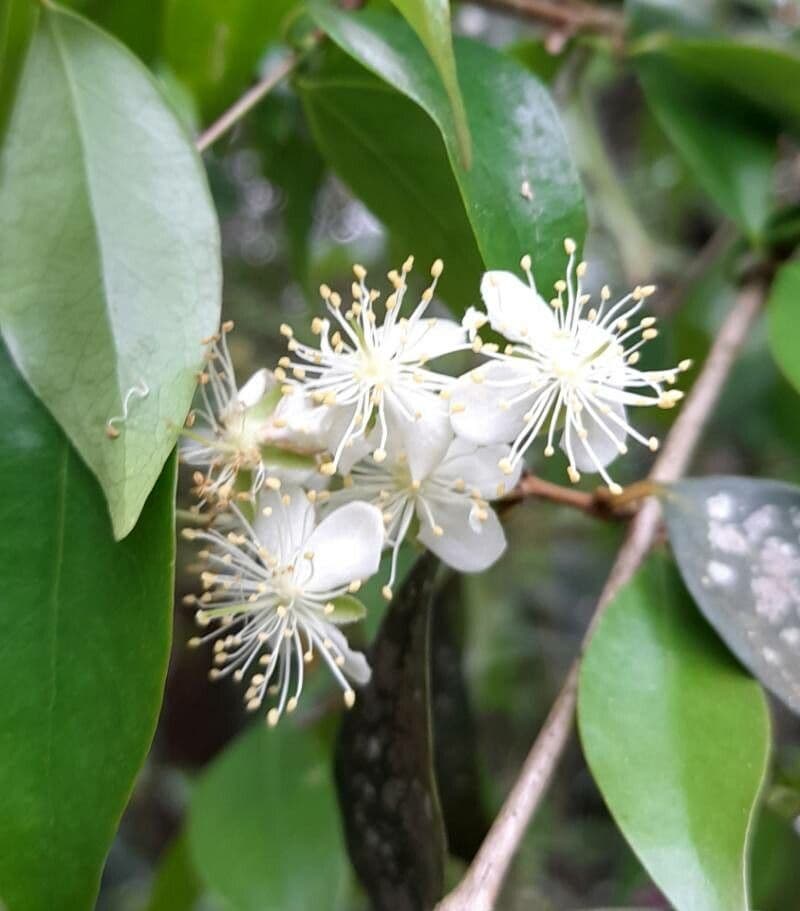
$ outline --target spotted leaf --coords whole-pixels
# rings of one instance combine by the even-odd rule
[[[445,837],[433,769],[429,667],[431,609],[438,561],[430,554],[419,559],[391,604],[369,657],[373,672],[369,685],[359,690],[356,704],[343,721],[336,752],[336,781],[351,860],[375,908],[385,911],[428,911],[443,894]]]
[[[785,483],[736,477],[712,477],[682,481],[670,486],[664,497],[664,507],[672,546],[683,578],[704,615],[743,664],[794,711],[800,713],[800,488]]]

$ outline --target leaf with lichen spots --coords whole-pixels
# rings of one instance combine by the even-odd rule
[[[337,786],[351,860],[375,907],[388,911],[428,911],[442,895],[444,879],[445,838],[433,769],[429,668],[430,616],[438,561],[429,553],[419,559],[390,606],[369,658],[374,673],[368,686],[360,690],[353,710],[345,717],[339,736],[335,762]]]
[[[670,486],[664,494],[664,509],[673,550],[685,582],[704,615],[741,662],[791,709],[800,714],[800,487],[773,481],[735,477],[711,477],[680,481]]]

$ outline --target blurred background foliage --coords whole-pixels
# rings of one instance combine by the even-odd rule
[[[796,140],[775,126],[775,117],[800,117],[800,80],[789,85],[770,62],[755,61],[738,88],[714,76],[715,54],[701,52],[688,64],[668,43],[674,34],[709,43],[756,39],[800,52],[800,10],[795,3],[764,0],[659,1],[603,7],[626,22],[623,46],[601,34],[579,34],[504,12],[497,3],[453,5],[453,32],[499,49],[548,84],[565,123],[570,149],[580,169],[589,213],[585,254],[592,285],[623,289],[645,279],[659,284],[652,310],[664,320],[653,363],[704,357],[721,316],[732,302],[745,236],[757,247],[795,243],[800,235],[800,156]],[[280,323],[306,324],[317,308],[316,285],[347,288],[354,259],[379,276],[411,252],[424,269],[434,255],[445,258],[442,295],[477,305],[478,252],[450,177],[440,180],[443,147],[426,115],[396,92],[384,91],[385,109],[372,98],[331,100],[313,91],[328,75],[360,69],[360,79],[378,81],[326,42],[205,157],[224,235],[224,314],[238,326],[231,340],[240,377],[280,357]],[[367,905],[349,867],[331,780],[333,743],[341,712],[321,674],[312,678],[302,708],[273,733],[246,722],[237,688],[207,682],[207,655],[184,647],[193,630],[190,612],[179,607],[165,701],[156,739],[106,866],[98,907],[104,911],[212,909],[363,909]],[[455,793],[442,793],[454,853],[469,858],[510,785],[575,653],[623,529],[546,503],[531,502],[507,512],[508,553],[489,573],[450,582],[437,594],[434,675],[437,753]],[[304,49],[312,29],[295,0],[75,0],[71,5],[119,37],[157,73],[168,98],[191,131],[206,126],[274,63],[284,37]],[[502,897],[502,911],[628,906],[668,908],[615,827],[574,742],[517,860]],[[800,483],[798,395],[777,370],[762,326],[752,336],[703,440],[693,472],[755,475]],[[754,848],[754,907],[766,911],[800,908],[800,724],[777,706],[774,767]],[[360,129],[366,146],[379,130],[378,159],[389,148],[420,178],[407,188],[393,163],[369,169],[355,150]],[[618,467],[622,483],[644,476],[650,455],[637,449]],[[176,599],[195,588],[191,552],[180,550]],[[374,637],[384,605],[369,589],[370,619],[362,639]],[[663,434],[668,419],[658,412],[641,431]],[[560,469],[542,461],[535,470],[560,482]],[[703,129],[705,108],[716,110],[714,130]],[[454,882],[464,860],[452,859],[446,877]],[[769,97],[746,97],[757,85],[772,87]],[[744,191],[734,161],[747,163]],[[368,4],[394,16],[386,1]]]

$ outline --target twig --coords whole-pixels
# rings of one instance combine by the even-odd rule
[[[576,704],[580,657],[572,665],[565,682],[501,810],[462,881],[437,907],[437,911],[493,911],[507,870],[525,831],[545,792],[571,732]],[[722,325],[705,363],[679,415],[666,438],[661,452],[648,479],[656,483],[672,482],[683,474],[742,345],[762,305],[766,287],[764,281],[753,281],[741,289],[734,306]],[[605,609],[623,585],[627,583],[646,557],[658,534],[661,512],[658,500],[650,499],[641,508],[632,522],[602,592],[582,645],[584,651]]]
[[[621,40],[624,30],[624,18],[614,10],[578,0],[472,0],[479,5],[493,8],[547,24],[564,30],[570,33],[585,31],[601,32],[609,35],[617,41]]]
[[[302,58],[301,54],[291,53],[273,69],[255,84],[196,139],[196,147],[198,151],[203,152],[226,133],[251,110],[280,82],[296,67]]]
[[[599,488],[593,492],[585,492],[547,481],[533,474],[525,473],[516,486],[500,502],[501,511],[521,502],[531,499],[536,499],[564,505],[601,519],[620,519],[629,518],[635,510],[634,502],[652,492],[647,482],[639,482],[626,488],[622,494],[616,495],[612,494],[605,488]],[[645,492],[640,489],[643,485],[649,487]]]

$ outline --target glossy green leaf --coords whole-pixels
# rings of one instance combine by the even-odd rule
[[[424,276],[436,257],[445,260],[445,271],[437,290],[457,313],[476,302],[483,263],[437,128],[420,108],[340,52],[328,54],[323,67],[296,80],[317,144],[330,165],[390,230],[396,256],[401,260],[412,252]]]
[[[455,55],[473,143],[473,165],[468,171],[460,165],[458,151],[446,128],[449,103],[433,64],[411,29],[396,18],[371,9],[350,15],[317,1],[310,8],[318,23],[344,51],[425,110],[442,133],[453,171],[484,263],[489,268],[518,269],[519,259],[526,251],[533,255],[540,286],[545,289],[564,273],[563,238],[569,236],[582,240],[585,222],[581,187],[556,108],[542,84],[516,62],[490,47],[463,39],[455,42]],[[388,116],[382,129],[365,137],[383,155],[383,130],[388,127]]]
[[[204,354],[203,338],[215,331],[219,316],[221,281],[218,225],[200,160],[146,70],[120,44],[72,13],[44,6],[27,58],[0,163],[0,326],[16,364],[99,479],[108,501],[117,538],[129,533],[172,448],[189,407]],[[108,437],[108,422],[113,418],[117,439]]]
[[[471,139],[464,106],[459,87],[451,31],[451,21],[449,0],[391,0],[417,34],[425,47],[439,72],[451,106],[454,132],[458,143],[462,163],[467,170],[471,165]]]
[[[149,900],[142,911],[195,911],[203,891],[199,877],[193,866],[187,836],[183,832],[167,847],[157,869]]]
[[[28,389],[0,345],[0,407],[4,416],[0,440],[0,470],[8,481],[0,509],[0,562],[3,567],[3,600],[0,609],[0,684],[4,693],[0,711],[0,902],[11,911],[81,911],[93,908],[103,862],[154,731],[164,683],[170,645],[174,547],[175,460],[171,459],[151,494],[134,531],[124,542],[115,543],[101,490],[48,413]]]
[[[800,262],[792,262],[781,267],[770,290],[767,314],[769,345],[775,359],[784,374],[800,393]]]
[[[347,868],[326,749],[315,741],[312,731],[293,728],[288,722],[273,730],[258,722],[231,744],[204,772],[197,785],[190,806],[188,835],[193,862],[209,889],[224,900],[231,911],[307,911],[314,908],[337,910],[346,879]],[[303,858],[314,860],[303,866]]]
[[[163,47],[165,61],[193,93],[206,119],[215,118],[245,91],[258,74],[259,64],[270,44],[280,40],[282,28],[293,8],[298,5],[298,0],[191,0],[166,0]]]
[[[711,477],[681,481],[670,486],[664,495],[663,504],[673,550],[685,582],[702,612],[736,656],[768,687],[792,709],[800,714],[800,487],[767,480],[733,477]]]
[[[359,690],[354,708],[345,716],[339,734],[335,761],[337,786],[350,857],[374,907],[386,911],[429,911],[442,896],[444,882],[445,836],[434,776],[431,725],[429,649],[431,610],[438,561],[429,553],[419,559],[395,596],[368,657],[373,672],[369,684]]]
[[[638,73],[647,101],[661,126],[702,187],[717,204],[752,239],[758,239],[766,226],[773,202],[773,170],[777,154],[776,136],[772,128],[752,105],[738,100],[672,61],[655,55],[649,55],[636,60]]]
[[[764,779],[769,752],[769,716],[761,687],[741,670],[693,607],[676,572],[663,558],[654,556],[610,605],[587,649],[580,676],[578,716],[581,740],[589,767],[615,820],[654,881],[678,911],[748,911],[747,853],[756,802]]]
[[[27,0],[0,0],[0,142],[12,106],[14,101],[18,79],[35,25],[38,14],[38,5]]]

